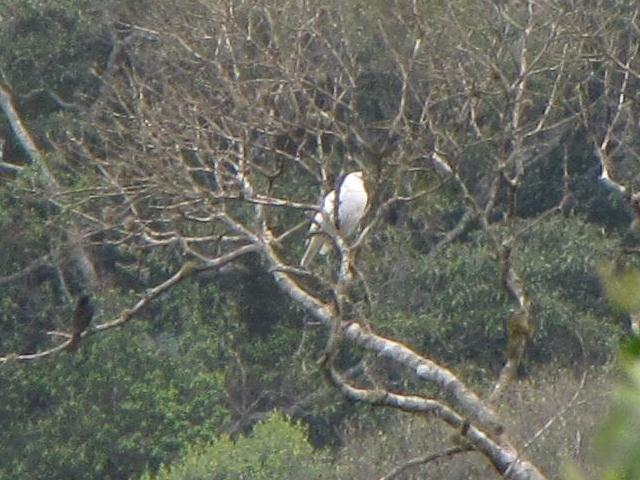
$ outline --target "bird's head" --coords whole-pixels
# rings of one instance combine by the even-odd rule
[[[359,184],[363,184],[364,182],[364,176],[362,171],[357,171],[347,174],[344,178],[343,183]]]

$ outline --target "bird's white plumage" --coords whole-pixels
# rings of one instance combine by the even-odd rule
[[[310,238],[304,255],[300,263],[304,267],[308,266],[318,252],[325,254],[330,250],[331,246],[330,238],[322,232],[335,231],[345,238],[353,233],[364,215],[367,206],[368,196],[361,171],[351,173],[346,176],[339,187],[339,202],[337,210],[338,216],[337,222],[335,218],[335,211],[336,193],[334,189],[324,197],[321,207],[321,211],[317,212],[309,229]]]
[[[618,191],[621,193],[626,193],[626,188],[622,185],[617,182],[613,181],[609,175],[606,165],[602,162],[602,171],[599,180],[603,182],[606,186],[610,188]]]
[[[435,169],[439,176],[445,177],[453,173],[453,171],[451,167],[448,163],[445,158],[436,151],[434,151],[431,158]]]
[[[640,312],[633,312],[630,316],[630,325],[632,333],[637,336],[640,336]]]

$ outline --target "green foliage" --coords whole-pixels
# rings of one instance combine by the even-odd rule
[[[501,363],[505,341],[504,322],[513,306],[501,285],[501,278],[489,239],[483,234],[475,233],[466,241],[453,244],[436,257],[428,257],[414,251],[406,238],[391,237],[400,245],[391,246],[387,258],[375,257],[371,259],[372,279],[381,308],[377,325],[447,363],[470,361],[485,367]],[[601,298],[599,281],[595,273],[597,267],[616,246],[616,242],[602,235],[601,230],[584,222],[581,217],[556,215],[536,224],[522,235],[512,252],[514,267],[527,286],[527,293],[534,302],[533,335],[528,351],[529,358],[538,362],[558,361],[570,364],[583,358],[583,348],[589,362],[601,362],[611,357],[622,331],[614,313]],[[496,227],[496,235],[507,234]]]
[[[0,63],[22,115],[44,147],[48,132],[74,131],[75,109],[63,108],[57,99],[89,106],[104,83],[99,80],[116,45],[124,46],[116,73],[107,83],[116,96],[104,95],[105,105],[123,95],[113,116],[115,136],[100,138],[96,131],[75,137],[105,154],[105,164],[122,160],[121,178],[148,161],[157,176],[136,203],[155,222],[184,235],[219,235],[207,221],[189,228],[170,205],[173,193],[191,192],[189,176],[173,176],[170,151],[192,141],[192,129],[214,149],[202,158],[223,165],[217,153],[219,124],[207,126],[206,117],[226,118],[244,125],[265,104],[289,89],[286,76],[290,53],[305,80],[293,104],[304,106],[288,122],[293,132],[260,125],[260,133],[244,152],[266,164],[283,160],[277,152],[313,157],[313,134],[304,150],[297,136],[320,131],[317,122],[305,134],[305,113],[334,89],[348,108],[334,112],[343,125],[325,139],[327,152],[315,160],[338,171],[352,156],[383,176],[381,192],[395,182],[404,196],[423,190],[437,193],[403,206],[405,219],[377,234],[359,256],[373,292],[372,326],[447,364],[478,370],[501,364],[505,345],[504,321],[514,306],[505,292],[489,234],[504,239],[559,201],[565,187],[559,150],[531,163],[518,192],[517,219],[512,226],[499,223],[506,196],[501,190],[489,232],[479,233],[471,224],[466,234],[433,258],[426,254],[441,235],[454,227],[465,207],[460,191],[448,181],[435,191],[436,175],[417,167],[409,174],[402,158],[428,153],[439,140],[421,130],[422,88],[441,105],[428,112],[435,127],[454,133],[463,125],[440,125],[436,116],[468,118],[458,113],[466,86],[456,81],[466,67],[480,96],[488,72],[459,46],[461,30],[477,54],[509,51],[494,46],[517,42],[518,28],[494,28],[501,16],[481,2],[419,1],[417,9],[381,1],[321,2],[291,15],[278,15],[290,2],[238,3],[233,28],[220,43],[217,30],[230,13],[212,19],[221,2],[191,2],[178,6],[145,0],[0,0]],[[301,313],[282,296],[258,259],[252,257],[236,271],[181,285],[146,309],[125,331],[89,337],[75,357],[65,355],[30,365],[5,365],[0,371],[0,421],[0,478],[126,478],[166,463],[160,478],[330,478],[325,456],[310,449],[306,429],[275,416],[256,427],[252,436],[198,447],[218,435],[230,415],[224,404],[261,411],[292,404],[322,383],[314,367],[304,371],[321,349],[325,331],[308,329],[302,337]],[[572,145],[569,169],[580,216],[549,216],[520,231],[511,256],[533,302],[534,333],[528,355],[534,362],[570,364],[586,353],[587,362],[598,363],[610,356],[622,331],[613,312],[603,303],[595,268],[618,244],[615,234],[607,237],[593,224],[600,223],[620,232],[628,217],[611,191],[594,191],[592,146]],[[100,227],[55,210],[34,194],[37,177],[28,170],[4,190],[0,208],[0,276],[15,272],[40,255],[63,253],[51,263],[68,269],[60,227],[72,221],[81,229]],[[52,283],[30,278],[0,290],[0,352],[22,350],[33,330],[40,332],[67,326],[72,304]],[[107,244],[109,231],[84,238],[117,252],[107,261],[96,247],[94,259],[108,263],[104,307],[110,314],[174,271],[184,252],[173,246],[143,252],[132,234],[126,263],[117,247]],[[101,190],[94,171],[69,152],[46,157],[73,207],[84,209],[89,220],[121,196]],[[451,138],[460,145],[459,173],[479,190],[471,192],[481,202],[495,168],[491,142]],[[406,128],[394,128],[401,150],[375,159],[357,145],[357,138],[386,138],[385,124],[396,117],[403,88],[401,66],[410,71]],[[289,161],[272,186],[274,196],[316,202],[318,192],[299,162]],[[303,412],[313,437],[324,444],[351,408],[332,399],[328,409],[318,400]],[[512,132],[499,124],[512,98],[490,93],[480,122],[498,145]],[[619,309],[634,309],[637,277],[604,281]],[[268,211],[268,223],[279,234],[302,218],[302,212],[284,208]],[[232,217],[250,224],[252,212],[239,200],[225,205]],[[137,147],[147,150],[147,135],[171,146],[168,151],[132,156]],[[551,90],[548,77],[536,74],[527,87],[531,93]],[[512,81],[520,75],[508,55],[494,59]],[[143,32],[132,24],[161,32],[137,43],[128,35]],[[227,67],[239,67],[243,89],[236,91]],[[543,21],[528,40],[535,51],[546,28]],[[540,72],[555,72],[552,54],[540,58]],[[348,363],[361,355],[345,346],[338,361]],[[423,33],[428,40],[415,59],[405,64]],[[300,257],[301,242],[282,254],[289,260]],[[525,8],[513,5],[514,22],[524,21]],[[258,174],[253,182],[264,192],[267,180]],[[128,91],[138,107],[126,112]],[[272,33],[279,49],[265,49]],[[51,344],[41,332],[34,346]],[[245,41],[243,31],[253,30],[257,37]],[[610,429],[617,433],[627,428],[619,421]],[[181,113],[194,111],[194,126]],[[354,78],[339,86],[345,71]],[[340,74],[340,58],[350,67]],[[371,440],[379,447],[384,432]]]
[[[212,438],[228,415],[222,404],[224,394],[222,374],[205,368],[198,355],[169,355],[162,347],[162,343],[131,325],[127,330],[101,337],[95,341],[88,340],[77,354],[26,365],[9,364],[0,371],[0,382],[4,394],[0,412],[3,428],[0,434],[0,478],[87,478],[127,478],[172,460],[190,443]]]
[[[37,183],[34,172],[30,169],[26,169],[17,180],[3,187],[0,193],[0,243],[3,247],[0,251],[0,271],[5,269],[10,272],[17,270],[24,255],[30,258],[38,252],[46,251],[49,242],[55,237],[51,229],[47,229],[46,222],[51,210],[48,204],[40,198],[34,197],[33,192],[34,187]],[[15,238],[20,238],[20,242],[16,242]]]
[[[622,331],[620,322],[602,297],[601,285],[596,273],[598,265],[618,247],[615,238],[607,238],[600,228],[589,224],[579,217],[557,216],[538,224],[522,239],[523,247],[518,250],[515,265],[529,289],[529,294],[534,301],[534,335],[529,353],[532,357],[542,361],[556,360],[572,362],[578,360],[583,361],[583,352],[589,364],[602,362],[611,357],[617,346]]]
[[[61,233],[47,224],[47,219],[51,212],[49,205],[40,198],[33,195],[34,186],[37,182],[31,169],[25,169],[18,179],[7,185],[0,192],[0,276],[10,275],[32,266],[28,274],[11,282],[4,283],[0,288],[0,346],[3,351],[23,351],[27,343],[37,342],[44,331],[53,327],[52,319],[57,317],[60,311],[61,290],[52,273],[52,269],[44,265],[38,266],[38,261],[48,253],[54,251],[59,251]]]
[[[640,298],[637,293],[640,289],[640,271],[631,268],[621,272],[616,272],[613,267],[608,267],[601,264],[600,272],[607,296],[614,306],[626,312],[635,312],[640,310]]]
[[[1,0],[0,8],[4,16],[0,36],[1,43],[0,56],[4,71],[15,90],[25,93],[38,88],[47,87],[65,98],[79,88],[85,88],[94,81],[88,68],[91,61],[105,55],[108,45],[100,35],[105,35],[104,26],[99,20],[98,2],[91,0],[67,0],[62,2],[46,0]],[[40,109],[44,106],[52,107],[52,99],[43,95],[40,99]]]
[[[640,339],[635,335],[623,345],[618,360],[619,374],[610,404],[607,418],[594,441],[594,453],[599,465],[597,477],[606,480],[632,480],[640,477],[640,403]],[[600,264],[600,273],[608,299],[616,308],[630,312],[637,311],[638,272],[634,269],[621,269]],[[565,476],[568,480],[580,480],[587,477],[573,464],[569,464],[566,469]],[[588,478],[597,478],[593,474]]]
[[[616,388],[613,404],[606,425],[599,434],[597,445],[599,453],[606,467],[602,480],[632,480],[640,477],[640,345],[639,339],[634,339],[628,347],[628,353],[623,360],[624,376]]]
[[[26,91],[46,85],[63,94],[71,92],[80,85],[89,81],[95,83],[88,67],[92,67],[91,62],[105,59],[109,49],[109,23],[119,17],[123,20],[134,12],[141,12],[148,5],[148,0],[110,0],[106,1],[88,0],[0,0],[2,15],[0,56],[6,69],[3,74],[9,74],[11,80],[21,80],[14,86]]]
[[[157,476],[145,475],[144,480],[154,478],[158,480],[213,480],[238,479],[255,480],[288,479],[292,480],[305,479],[330,479],[332,469],[325,454],[313,450],[307,439],[307,430],[303,425],[292,423],[280,414],[273,414],[266,420],[256,425],[250,436],[238,438],[235,442],[227,437],[222,437],[209,445],[190,448],[180,460],[168,466],[161,468]]]

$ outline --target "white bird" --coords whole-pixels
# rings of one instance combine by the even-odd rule
[[[356,171],[345,176],[339,187],[339,198],[337,211],[338,215],[337,223],[335,219],[335,211],[336,193],[334,189],[324,197],[320,211],[316,213],[309,228],[309,238],[306,251],[299,264],[304,268],[308,266],[318,252],[322,255],[328,253],[332,245],[330,237],[322,232],[335,231],[343,237],[349,237],[355,230],[365,213],[368,200],[368,196],[361,171]]]
[[[434,151],[431,158],[434,167],[438,175],[442,177],[445,177],[453,173],[453,171],[451,167],[448,163],[445,158],[436,151]]]

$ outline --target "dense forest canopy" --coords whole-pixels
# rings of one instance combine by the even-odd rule
[[[186,1],[0,0],[0,385],[5,395],[0,410],[0,478],[212,478],[308,478],[559,478],[561,468],[576,469],[568,475],[635,475],[638,438],[631,427],[638,390],[632,382],[615,401],[611,371],[620,346],[636,329],[640,205],[638,91],[640,83],[640,26],[636,1],[488,1],[190,0]],[[340,228],[339,204],[311,229],[326,238],[329,252],[301,266],[310,224],[330,190],[340,201],[344,175],[361,171],[369,203],[354,232]],[[603,463],[590,452],[603,411],[613,401],[618,405],[601,435]],[[633,339],[621,355],[632,379],[638,367]]]

